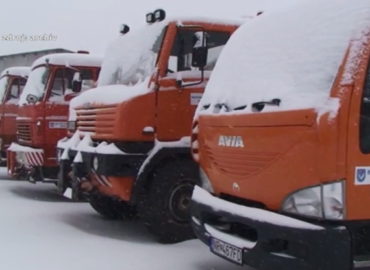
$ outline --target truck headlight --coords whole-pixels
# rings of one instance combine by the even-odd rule
[[[282,207],[283,212],[302,215],[312,217],[334,220],[340,220],[345,219],[345,181],[339,181],[331,183],[300,190],[286,197],[283,202]]]
[[[99,162],[97,157],[94,157],[93,160],[93,168],[96,172],[97,171],[99,166]]]
[[[206,190],[210,193],[214,193],[214,191],[212,185],[212,184],[204,170],[199,165],[199,174],[201,182],[201,184],[202,188]]]

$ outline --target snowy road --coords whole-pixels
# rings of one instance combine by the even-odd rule
[[[0,269],[13,270],[21,270],[25,269],[36,270],[80,270],[84,269],[95,270],[107,269],[112,270],[235,270],[247,269],[229,263],[211,254],[206,246],[196,240],[189,241],[174,245],[162,245],[155,243],[145,230],[140,224],[134,222],[112,221],[103,220],[87,203],[72,203],[55,193],[55,187],[51,184],[41,184],[33,185],[29,183],[4,180],[0,180],[0,211],[1,215],[0,228]],[[0,179],[7,179],[5,168],[0,168]]]

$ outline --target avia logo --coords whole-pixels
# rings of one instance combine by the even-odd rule
[[[244,145],[243,140],[241,136],[225,136],[221,135],[219,138],[218,146],[233,147],[244,147]]]

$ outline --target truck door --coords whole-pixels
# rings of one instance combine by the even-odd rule
[[[349,114],[347,151],[347,175],[346,194],[347,218],[352,219],[370,219],[370,131],[370,67],[368,59],[368,53],[359,70],[358,78],[355,82],[351,98],[351,102]]]
[[[204,91],[205,86],[224,45],[225,45],[230,36],[230,32],[214,31],[207,31],[208,58],[207,65],[204,69],[204,77],[202,82],[200,70],[191,66],[192,60],[192,54],[194,43],[194,37],[199,30],[184,27],[184,30],[178,28],[168,61],[166,74],[159,82],[160,86],[157,99],[157,139],[161,141],[175,141],[180,139],[185,136],[190,136],[190,132],[193,116]],[[195,84],[191,86],[186,86],[186,84]]]

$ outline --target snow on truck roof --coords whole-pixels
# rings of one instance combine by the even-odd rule
[[[46,63],[46,59],[49,59],[49,64],[56,65],[80,66],[93,67],[100,67],[102,63],[103,58],[100,56],[92,55],[88,54],[74,53],[53,53],[55,54],[51,54],[43,56],[34,61],[34,62],[31,68],[33,69],[35,67]]]
[[[6,69],[0,74],[0,78],[1,77],[7,74],[9,75],[16,76],[21,76],[25,77],[29,75],[31,69],[29,68],[31,67],[11,67]]]
[[[366,0],[305,0],[286,8],[268,14],[264,14],[239,28],[230,39],[224,49],[213,72],[202,99],[199,104],[195,117],[200,113],[210,114],[214,112],[214,105],[224,103],[231,109],[247,105],[245,109],[234,113],[252,113],[251,104],[255,102],[266,101],[277,99],[281,100],[280,106],[265,106],[263,111],[271,111],[313,108],[320,114],[327,112],[335,113],[339,107],[339,100],[328,97],[337,73],[351,40],[361,38],[359,44],[365,39],[364,31],[370,27],[370,1]]]

